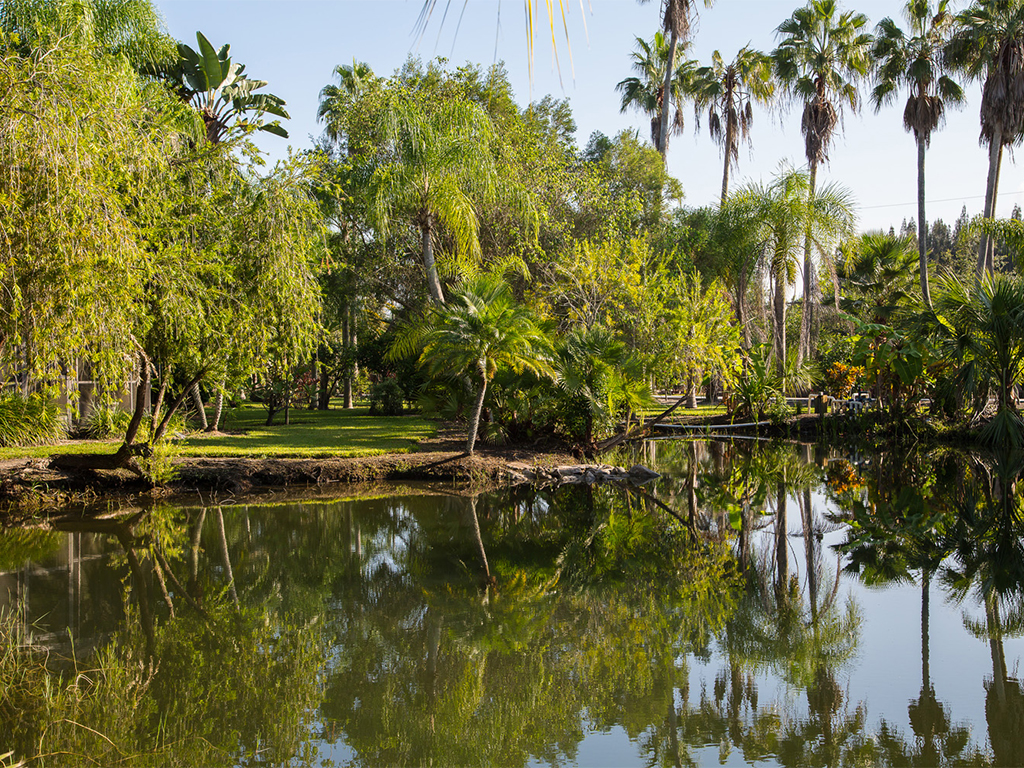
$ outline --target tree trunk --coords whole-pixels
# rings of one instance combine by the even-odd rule
[[[154,431],[151,439],[151,443],[157,443],[162,439],[165,433],[171,419],[184,401],[191,389],[200,382],[205,374],[206,370],[205,368],[197,373],[186,385],[178,396],[171,404],[159,425]]]
[[[191,396],[203,431],[208,430],[208,423],[198,381],[193,384],[190,390]]]
[[[671,112],[672,92],[671,85],[678,42],[678,35],[674,28],[670,33],[670,39],[666,71],[663,86],[663,97],[661,107],[661,128],[659,138],[660,144],[658,150],[662,157],[663,163],[667,163],[667,154],[671,124],[669,116]]]
[[[467,442],[467,453],[471,455],[473,452],[487,388],[487,379],[485,374],[481,374],[480,388],[471,418],[469,426],[469,430]]]
[[[124,445],[132,445],[136,437],[144,417],[146,397],[150,387],[151,381],[149,360],[143,351],[139,351],[140,376],[136,391],[135,406],[132,418],[127,428],[124,440]]]
[[[776,275],[774,303],[776,370],[780,378],[784,375],[785,371],[787,349],[786,348],[786,291],[787,285],[784,271]]]
[[[347,308],[347,344],[351,362],[346,375],[344,392],[345,408],[354,408],[354,383],[358,375],[358,363],[355,358],[358,342],[358,337],[356,323],[356,311],[354,305],[350,303]]]
[[[728,123],[727,125],[724,156],[725,155],[722,186],[721,189],[720,204],[724,206],[727,200],[728,192],[730,167],[731,163],[730,145],[731,140],[730,131],[732,129],[731,120],[727,119]]]
[[[814,274],[812,254],[812,244],[810,220],[805,225],[803,303],[801,317],[800,337],[797,353],[797,367],[801,364],[803,360],[811,355],[811,343],[813,312],[813,288]],[[817,167],[817,162],[810,162],[808,205],[815,195]]]
[[[217,519],[219,539],[221,547],[221,553],[226,575],[228,579],[228,590],[233,603],[238,607],[239,601],[236,590],[226,537],[226,533],[223,519],[222,508],[217,506]]]
[[[925,208],[925,155],[926,149],[924,137],[918,135],[917,140],[918,155],[917,159],[918,169],[918,240],[920,281],[923,299],[927,307],[932,308],[930,295],[928,273],[927,245],[928,229]]]
[[[696,409],[697,405],[697,383],[696,376],[691,375],[688,383],[687,404],[687,409]]]
[[[785,481],[779,481],[777,486],[775,526],[776,548],[776,583],[775,588],[777,601],[780,608],[788,601],[788,584],[789,578],[787,529],[788,525],[787,514],[787,487]]]
[[[207,431],[216,433],[219,429],[219,424],[223,413],[224,391],[227,382],[222,382],[218,389],[215,399],[214,406],[213,417]]]
[[[159,422],[161,413],[169,382],[169,376],[165,374],[161,379],[157,395],[153,406],[151,418],[154,426]]]
[[[330,401],[330,371],[323,361],[327,354],[326,345],[321,344],[318,351],[319,380],[318,395],[318,410],[328,410]]]
[[[989,162],[983,218],[990,220],[994,220],[1002,150],[1002,132],[1000,126],[996,124],[990,144]],[[977,267],[977,276],[982,277],[987,271],[990,275],[993,271],[993,244],[989,235],[983,232],[980,239],[979,245]]]
[[[725,205],[728,196],[729,178],[731,162],[731,150],[736,137],[737,126],[734,117],[734,113],[731,107],[734,96],[734,88],[730,79],[725,101],[727,105],[726,114],[726,125],[724,147],[724,152],[725,158],[723,172],[723,179],[721,191],[721,204]]]
[[[477,496],[471,496],[469,500],[469,522],[473,532],[475,543],[479,552],[482,567],[486,581],[490,583],[492,579],[487,558],[476,508]]]
[[[343,379],[343,407],[350,410],[353,406],[352,387],[352,372],[350,369],[350,364],[352,348],[351,341],[351,325],[349,309],[347,304],[343,310],[342,325],[342,341],[346,364],[345,375]]]
[[[433,301],[439,304],[444,304],[445,301],[441,286],[433,253],[431,233],[430,227],[421,227],[422,251],[424,265],[426,273],[429,293]]]

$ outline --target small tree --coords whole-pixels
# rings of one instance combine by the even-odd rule
[[[420,360],[434,376],[469,376],[476,389],[476,398],[470,419],[466,451],[472,455],[488,386],[499,368],[507,367],[517,371],[526,370],[540,374],[553,375],[549,360],[548,339],[537,325],[528,309],[516,303],[504,281],[499,276],[483,275],[470,280],[454,295],[449,304],[432,304],[424,317],[404,329],[390,352],[391,358],[400,358],[420,350]]]

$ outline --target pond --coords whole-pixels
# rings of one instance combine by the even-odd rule
[[[524,487],[473,496],[453,488],[405,487],[379,497],[145,510],[126,520],[94,520],[0,534],[0,763],[190,765],[785,765],[1024,765],[1024,696],[1019,669],[1024,651],[1024,503],[1016,489],[1024,464],[1020,454],[980,456],[942,450],[862,454],[813,446],[655,440],[613,459],[656,467],[663,477],[643,487]]]

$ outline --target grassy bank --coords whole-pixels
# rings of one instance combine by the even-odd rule
[[[393,417],[370,416],[367,408],[316,411],[293,409],[289,425],[283,425],[283,414],[277,414],[274,426],[265,426],[266,411],[257,405],[227,410],[221,422],[222,433],[216,434],[197,432],[180,433],[172,438],[175,455],[185,457],[295,458],[372,456],[388,453],[407,453],[419,442],[436,434],[436,424],[417,415]],[[52,445],[0,448],[0,459],[41,458],[57,453],[115,453],[121,441],[75,440]]]

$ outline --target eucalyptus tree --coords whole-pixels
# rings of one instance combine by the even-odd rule
[[[688,44],[696,21],[696,0],[662,0],[663,31],[668,34],[668,49],[665,59],[664,82],[663,91],[666,95],[661,104],[660,124],[664,126],[669,124],[672,102],[672,92],[671,83],[676,67],[676,57],[681,44],[684,48]],[[661,142],[656,146],[664,161],[667,157],[669,132],[663,131],[660,135]],[[712,7],[714,0],[704,0],[704,7]],[[642,5],[650,0],[638,0]]]
[[[770,57],[745,45],[730,63],[726,63],[718,50],[713,53],[711,66],[698,68],[694,75],[693,89],[695,104],[708,108],[708,127],[712,138],[723,147],[724,161],[721,202],[724,206],[728,193],[730,167],[738,163],[740,142],[751,143],[749,134],[753,119],[753,102],[768,106],[774,97],[776,87]]]
[[[787,357],[786,318],[787,291],[796,278],[800,253],[807,239],[829,259],[838,241],[853,232],[855,217],[850,191],[834,183],[812,191],[810,175],[801,171],[783,168],[769,184],[758,183],[746,186],[737,192],[738,200],[752,209],[758,222],[758,236],[762,244],[762,257],[765,271],[773,281],[774,347],[777,374],[784,377]]]
[[[775,30],[781,39],[773,54],[776,74],[786,95],[803,103],[801,129],[805,142],[805,154],[809,168],[808,194],[812,196],[816,188],[818,166],[828,160],[828,152],[845,106],[856,112],[860,105],[858,82],[869,73],[871,37],[865,30],[868,22],[866,15],[850,11],[840,12],[836,0],[810,0],[807,5],[797,10]],[[803,310],[797,360],[810,355],[815,272],[812,258],[812,236],[808,230],[804,242],[804,259]]]
[[[483,108],[462,98],[432,99],[429,91],[412,91],[396,85],[383,111],[383,131],[388,149],[369,181],[373,207],[373,216],[381,234],[387,235],[394,229],[396,221],[411,224],[419,233],[422,260],[430,296],[435,303],[444,304],[444,297],[434,253],[435,244],[443,234],[451,238],[458,253],[472,258],[480,256],[479,224],[474,202],[493,198],[499,180],[490,146],[494,135],[493,125]]]
[[[669,126],[665,129],[681,135],[684,125],[681,103],[692,91],[696,62],[688,60],[679,63],[671,77],[666,77],[669,50],[663,34],[659,30],[650,42],[637,37],[636,42],[637,49],[631,55],[635,76],[625,78],[616,85],[616,90],[621,93],[620,113],[632,108],[650,116],[651,139],[654,146],[660,149],[663,126]],[[666,99],[675,99],[676,108],[670,124],[665,122],[663,106]]]
[[[980,114],[981,126],[981,143],[989,146],[989,160],[983,217],[994,220],[1003,148],[1019,143],[1024,132],[1024,3],[1019,0],[979,0],[956,16],[955,22],[956,30],[945,49],[947,63],[963,71],[970,80],[983,80]],[[979,276],[993,271],[994,241],[984,232],[979,243],[977,270]]]
[[[963,89],[948,73],[943,61],[942,52],[951,35],[953,18],[948,9],[948,0],[939,0],[935,6],[928,0],[909,0],[902,11],[910,29],[905,33],[892,18],[886,17],[877,26],[871,55],[878,63],[871,98],[876,110],[895,101],[900,91],[906,86],[908,96],[903,117],[904,129],[913,132],[917,146],[918,206],[918,249],[922,298],[931,307],[928,275],[928,227],[925,209],[925,156],[932,132],[942,125],[947,105],[958,105],[964,101]]]
[[[473,453],[488,386],[499,369],[503,367],[545,375],[552,375],[547,338],[537,325],[528,309],[515,301],[506,283],[499,276],[480,275],[457,290],[450,304],[436,303],[430,306],[424,318],[407,327],[396,342],[392,354],[401,357],[417,352],[432,375],[469,376],[476,390],[476,398],[470,418],[466,449],[468,455]]]

